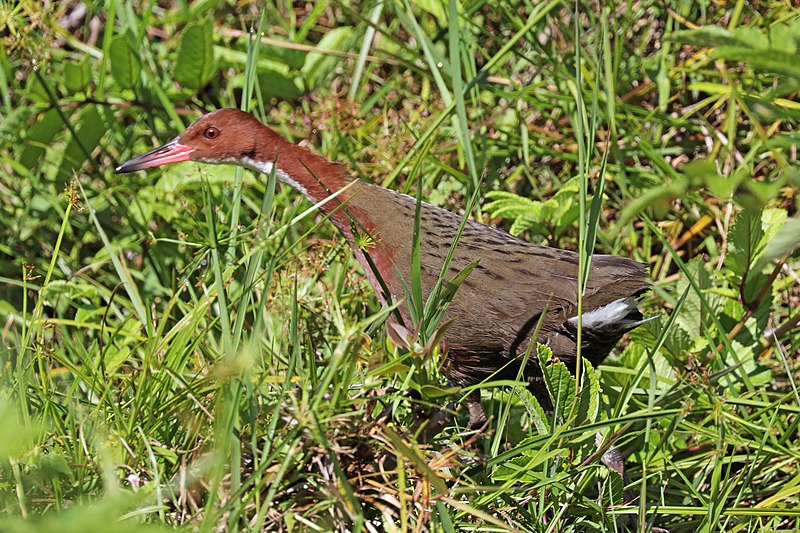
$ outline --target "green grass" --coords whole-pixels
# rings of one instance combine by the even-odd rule
[[[797,387],[800,305],[797,142],[800,12],[789,3],[716,5],[676,0],[665,3],[459,2],[274,3],[238,6],[209,2],[131,6],[124,2],[88,3],[84,16],[75,16],[78,3],[0,2],[0,360],[0,530],[11,531],[165,530],[566,531],[796,531],[800,528],[800,394]],[[347,165],[355,176],[400,190],[543,244],[583,251],[585,274],[590,252],[614,253],[650,263],[654,287],[643,308],[657,319],[633,332],[597,371],[587,367],[577,381],[556,365],[548,371],[564,407],[549,421],[523,388],[482,384],[484,403],[493,419],[485,435],[464,435],[465,413],[433,443],[420,447],[408,433],[419,413],[465,396],[441,378],[438,347],[425,343],[439,327],[434,302],[413,302],[426,333],[414,342],[393,342],[385,329],[387,317],[346,244],[311,204],[271,176],[188,163],[132,175],[112,175],[115,164],[172,138],[205,109],[244,107],[288,138]],[[635,503],[624,503],[622,479],[599,462],[593,440],[599,430],[625,454]]]

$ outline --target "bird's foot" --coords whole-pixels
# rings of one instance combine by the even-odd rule
[[[453,402],[446,406],[435,411],[427,417],[421,418],[414,423],[410,429],[419,444],[424,444],[431,441],[444,430],[444,428],[453,423],[457,407]]]
[[[469,414],[468,429],[474,431],[482,431],[488,426],[488,419],[484,408],[480,400],[480,391],[473,391],[465,400]]]

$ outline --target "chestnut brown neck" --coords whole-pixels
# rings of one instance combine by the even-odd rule
[[[353,225],[356,220],[362,224],[372,222],[364,218],[352,201],[359,191],[357,180],[348,174],[341,165],[333,163],[305,148],[287,141],[271,129],[262,125],[252,151],[241,156],[240,164],[269,175],[274,168],[277,176],[281,181],[299,191],[326,214],[331,214],[331,221],[348,238],[353,236]],[[369,231],[370,227],[361,229]]]

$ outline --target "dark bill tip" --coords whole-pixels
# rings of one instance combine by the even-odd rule
[[[164,145],[139,156],[133,158],[121,164],[114,169],[115,174],[127,173],[151,168],[167,164],[190,160],[191,153],[195,150],[187,146],[178,143],[176,139]]]

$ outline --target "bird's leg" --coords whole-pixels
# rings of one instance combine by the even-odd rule
[[[480,390],[476,390],[468,395],[465,402],[467,406],[469,414],[468,428],[471,430],[481,430],[486,424],[488,419],[484,408],[481,403]]]
[[[419,419],[411,428],[412,433],[417,435],[417,440],[420,444],[429,442],[448,426],[453,422],[455,413],[457,409],[457,403],[451,402],[443,408],[438,409],[427,417]],[[484,429],[487,424],[487,415],[480,401],[480,391],[474,391],[467,396],[465,401],[469,414],[468,429],[474,431],[479,431]]]
[[[624,461],[619,450],[615,446],[611,445],[604,454],[600,458],[601,462],[608,468],[622,476],[623,484],[626,488],[630,481],[625,469]],[[625,499],[632,503],[637,497],[630,489],[625,489]],[[596,448],[600,449],[604,438],[602,432],[596,434],[595,444]]]
[[[626,471],[624,461],[618,449],[612,444],[601,457],[600,460],[606,467],[620,475],[623,482],[623,495],[626,504],[630,505],[634,503],[638,500],[638,496],[628,487],[630,480]],[[623,522],[627,522],[627,524],[631,529],[635,529],[639,519],[638,512],[628,516],[626,520],[620,517]],[[603,434],[599,432],[596,434],[595,445],[598,450],[600,449],[603,441]],[[651,529],[655,533],[670,533],[665,529],[655,527]]]
[[[436,410],[427,417],[418,419],[411,427],[411,431],[416,437],[418,443],[423,444],[430,442],[434,438],[453,422],[456,409],[456,404],[452,402],[443,407]]]

